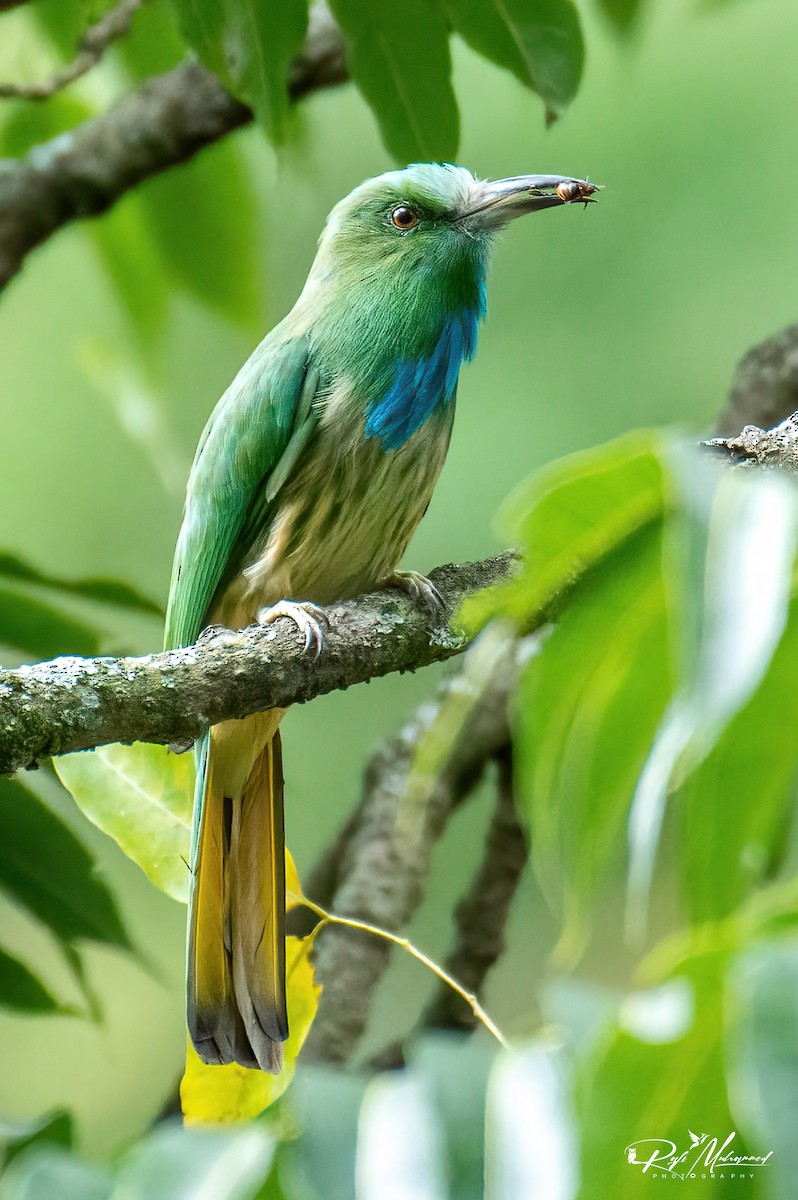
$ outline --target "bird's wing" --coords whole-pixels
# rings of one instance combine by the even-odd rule
[[[201,438],[189,478],[185,512],[175,554],[166,620],[165,643],[167,647],[191,645],[200,634],[215,596],[240,566],[244,556],[269,519],[270,505],[315,428],[316,419],[312,403],[318,389],[318,373],[311,364],[307,339],[300,337],[274,344],[268,338],[253,354],[216,407]]]

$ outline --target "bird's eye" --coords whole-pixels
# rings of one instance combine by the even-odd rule
[[[406,205],[398,205],[392,211],[390,215],[392,224],[398,229],[405,232],[418,224],[418,215],[413,209]]]

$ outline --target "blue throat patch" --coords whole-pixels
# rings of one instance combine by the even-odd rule
[[[476,351],[478,324],[486,309],[482,297],[478,308],[464,308],[445,318],[438,341],[429,355],[415,361],[404,360],[399,362],[395,370],[393,380],[387,392],[370,406],[365,427],[366,436],[379,438],[384,450],[399,450],[441,404],[448,404],[453,399],[462,362],[472,359]]]

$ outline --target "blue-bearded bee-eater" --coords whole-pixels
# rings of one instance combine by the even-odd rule
[[[263,339],[216,407],[203,433],[189,477],[185,514],[176,549],[167,617],[166,646],[189,646],[209,623],[237,629],[289,615],[317,648],[321,646],[320,607],[390,584],[434,596],[423,576],[398,573],[399,562],[426,508],[448,451],[460,365],[475,354],[478,325],[486,311],[486,273],[493,236],[515,216],[590,198],[595,186],[560,176],[521,176],[483,183],[463,168],[445,164],[417,164],[365,182],[333,208],[303,291],[290,314]],[[188,1029],[200,1057],[208,1063],[232,1062],[277,1073],[288,1031],[285,990],[283,781],[278,727],[284,711],[273,710],[213,726],[196,745],[197,772],[192,841],[187,980]]]

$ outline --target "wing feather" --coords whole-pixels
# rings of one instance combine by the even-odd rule
[[[269,337],[257,348],[215,408],[202,435],[189,478],[184,516],[175,554],[167,612],[165,640],[166,647],[191,645],[200,634],[217,594],[235,572],[255,539],[267,526],[273,500],[316,425],[312,402],[318,388],[318,372],[311,366],[307,338],[299,337],[275,342]]]

